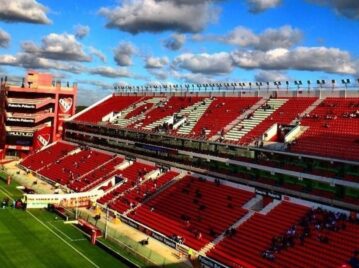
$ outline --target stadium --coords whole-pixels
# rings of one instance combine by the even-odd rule
[[[104,0],[100,1],[78,0],[0,0],[0,268],[152,268],[359,268],[359,0]]]
[[[166,266],[183,267],[351,267],[348,261],[357,258],[359,239],[359,89],[358,81],[340,81],[319,81],[305,83],[301,81],[266,83],[237,82],[198,84],[163,84],[139,86],[118,86],[115,92],[81,111],[63,120],[61,135],[31,151],[20,160],[5,158],[2,168],[4,181],[0,190],[2,197],[20,200],[32,218],[55,226],[58,237],[68,236],[70,242],[82,241],[81,249],[71,248],[90,259],[83,267],[116,267],[118,259],[130,267]],[[12,88],[27,88],[23,85],[10,85],[5,78],[1,84],[4,110],[15,97],[5,93]],[[33,104],[43,100],[41,95],[25,94],[17,97]],[[105,252],[96,252],[90,241],[105,249],[108,255],[117,260],[107,259],[107,265],[103,261]],[[30,267],[62,266],[51,259]],[[5,117],[3,131],[10,131]],[[91,257],[100,260],[101,264],[92,263]],[[42,214],[44,209],[56,214]],[[13,111],[18,117],[24,113]],[[23,189],[23,195],[16,189]]]

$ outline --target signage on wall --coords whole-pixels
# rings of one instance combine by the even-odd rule
[[[28,137],[33,137],[34,134],[31,132],[27,132],[13,131],[9,131],[6,133],[10,136]]]
[[[34,119],[28,118],[19,118],[11,117],[7,117],[7,121],[12,122],[30,123],[34,123],[35,121]]]
[[[37,139],[41,145],[41,147],[43,147],[49,144],[50,138],[50,134],[42,134],[44,135],[39,135],[37,138]]]
[[[8,103],[8,107],[13,108],[20,108],[31,109],[35,109],[36,107],[36,105],[32,104],[15,103]]]
[[[66,98],[60,98],[59,100],[59,104],[61,112],[65,113],[69,112],[72,107],[73,103],[73,99],[70,97]]]

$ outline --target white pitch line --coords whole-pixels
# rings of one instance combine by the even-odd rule
[[[70,237],[65,233],[62,231],[49,221],[46,222],[53,227],[55,229],[66,237],[72,242],[81,241],[87,240],[86,238],[82,238],[74,239]],[[51,221],[53,222],[62,222],[60,221]]]
[[[11,197],[12,194],[5,189],[4,187],[0,186],[0,187],[2,190],[1,191],[13,200]]]
[[[48,226],[34,215],[29,211],[27,210],[26,212],[28,213],[36,220],[51,232],[55,235],[66,244],[74,250],[85,259],[95,267],[99,268],[99,266],[92,261],[86,256],[81,252],[78,250],[55,232]]]
[[[71,241],[74,240],[55,226],[49,221],[47,223],[53,227],[55,229],[66,237]]]

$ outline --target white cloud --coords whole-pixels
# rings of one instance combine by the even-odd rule
[[[41,48],[32,42],[25,42],[22,44],[22,48],[26,53],[30,53],[37,57],[41,57],[51,59],[67,61],[91,61],[91,57],[90,57],[84,53],[82,44],[77,41],[74,35],[63,33],[65,34],[61,34],[51,33],[43,38],[42,41]]]
[[[281,81],[286,81],[290,80],[287,74],[281,71],[270,71],[262,70],[255,74],[255,80],[260,82],[264,82]]]
[[[85,25],[76,25],[74,28],[74,34],[76,38],[81,39],[85,37],[89,34],[90,30],[90,27]]]
[[[309,1],[318,4],[323,5],[327,5],[331,7],[339,14],[348,18],[358,20],[359,18],[359,1],[357,0],[307,0]]]
[[[40,4],[35,0],[0,0],[0,20],[8,22],[22,22],[40,24],[50,24],[51,20],[47,16],[47,8]]]
[[[130,77],[131,75],[127,68],[114,68],[107,66],[100,66],[89,70],[88,72],[92,74],[95,74],[107,77],[115,78],[118,77]]]
[[[132,43],[126,42],[122,42],[124,43],[120,43],[116,49],[115,47],[114,54],[115,54],[114,58],[116,62],[119,66],[128,66],[132,65],[132,57],[135,52],[136,54],[136,48]]]
[[[232,58],[230,54],[225,52],[218,52],[220,53],[208,54],[207,53],[197,54],[185,53],[175,58],[173,62],[175,67],[183,68],[190,71],[194,73],[211,74],[219,74],[230,73],[234,67]]]
[[[249,5],[249,11],[253,13],[259,13],[267,10],[271,8],[274,8],[280,5],[282,1],[283,0],[246,0],[248,5]]]
[[[149,57],[145,59],[147,60],[146,61],[145,68],[150,69],[159,69],[163,67],[169,63],[169,61],[167,57]]]
[[[109,28],[117,28],[117,29],[135,34],[142,32],[160,32],[168,30],[171,30],[179,32],[201,32],[207,24],[216,21],[218,17],[219,10],[212,4],[217,1],[211,0],[130,0],[125,0],[118,6],[114,8],[108,8],[104,7],[100,9],[99,13],[107,18],[108,21],[106,25]]]
[[[9,44],[11,39],[10,35],[5,31],[0,28],[0,47],[4,48],[8,47]]]
[[[251,30],[247,28],[241,26],[237,27],[232,31],[225,35],[205,35],[197,34],[192,37],[194,41],[210,41],[221,42],[237,46],[244,47],[253,48],[259,50],[269,50],[277,48],[289,48],[299,43],[302,39],[303,34],[299,29],[286,25],[278,28],[269,28],[260,34],[256,34]]]
[[[246,69],[252,69],[281,70],[285,70],[292,69],[297,70],[318,71],[322,71],[330,73],[353,74],[355,73],[355,66],[350,54],[337,48],[315,47],[299,47],[293,50],[283,49],[274,49],[266,52],[260,51],[239,51],[232,53],[234,64],[239,67]]]
[[[176,33],[174,34],[172,34],[170,38],[166,39],[164,42],[164,46],[170,50],[175,51],[181,49],[186,41],[186,37],[184,34],[180,34]]]
[[[84,71],[85,69],[83,66],[75,63],[71,63],[71,64],[58,61],[39,57],[34,57],[34,55],[27,53],[21,53],[14,55],[0,55],[0,65],[4,65],[22,67],[26,69],[52,69],[65,71],[78,74]]]
[[[106,57],[103,52],[95,48],[90,46],[89,49],[90,54],[95,56],[99,58],[102,62],[106,62]]]

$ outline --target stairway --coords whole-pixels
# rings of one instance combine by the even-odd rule
[[[133,111],[138,107],[151,103],[155,105],[156,104],[165,99],[166,98],[162,98],[154,97],[156,98],[152,98],[141,101],[133,105],[132,105],[125,109],[121,111],[121,113],[113,119],[112,123],[121,127],[126,127],[136,122],[137,121],[144,119],[146,113],[142,113],[136,116],[127,119],[126,116]]]
[[[287,100],[288,99],[271,99],[267,101],[267,104],[271,106],[271,108],[269,109],[263,110],[265,109],[260,108],[254,111],[253,116],[249,119],[245,119],[240,122],[227,132],[224,137],[225,140],[234,141],[238,141],[249,132],[253,129],[259,124],[266,119],[274,112],[284,104]]]
[[[216,239],[209,243],[204,246],[199,252],[199,254],[205,255],[205,254],[226,238],[225,233],[224,231],[223,233],[216,238]],[[230,227],[227,229],[232,229],[230,228],[236,229],[250,218],[257,212],[254,211],[248,211],[244,216],[237,221]]]
[[[190,107],[184,109],[178,114],[180,115],[184,115],[189,114],[185,123],[178,129],[177,134],[180,134],[187,135],[191,133],[196,124],[206,111],[213,101],[214,100],[210,98],[206,98],[198,105],[196,104]]]
[[[143,129],[147,130],[151,130],[158,126],[162,125],[173,117],[173,113],[172,115],[167,116],[148,125],[143,128]],[[200,101],[196,103],[183,109],[178,113],[176,114],[180,115],[184,115],[189,114],[196,108],[201,105],[203,101]]]

